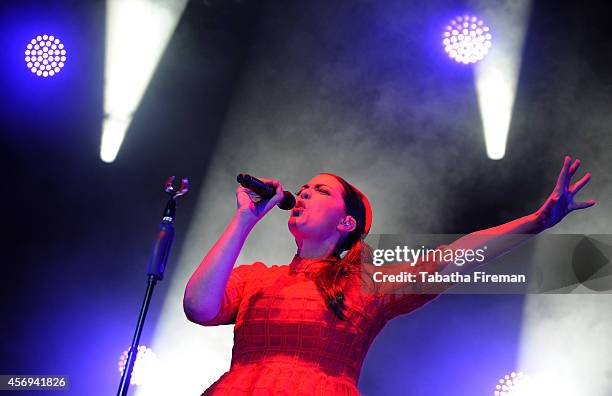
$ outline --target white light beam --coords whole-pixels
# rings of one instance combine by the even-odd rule
[[[484,131],[487,155],[491,159],[498,160],[504,158],[507,139],[515,97],[524,41],[531,4],[531,0],[505,0],[493,3],[482,0],[472,1],[478,13],[489,22],[493,32],[493,44],[490,52],[487,57],[477,64],[475,68],[478,99]]]
[[[120,148],[127,130],[152,76],[185,8],[187,0],[107,0],[104,96],[104,119],[102,125],[102,134],[100,156],[103,161],[109,163],[114,161]]]

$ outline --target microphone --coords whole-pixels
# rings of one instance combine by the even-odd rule
[[[239,174],[237,177],[237,182],[246,188],[256,193],[264,199],[271,199],[276,193],[275,188],[252,176],[247,174]],[[280,203],[277,205],[280,209],[289,210],[295,206],[296,202],[295,197],[288,191],[283,191],[284,196]]]

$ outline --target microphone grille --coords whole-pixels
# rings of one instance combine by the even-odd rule
[[[295,206],[296,202],[294,195],[291,192],[287,191],[283,191],[284,196],[283,200],[278,204],[279,209],[288,210],[292,209]]]

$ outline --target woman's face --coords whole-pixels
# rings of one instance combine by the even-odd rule
[[[291,213],[288,223],[289,229],[296,239],[326,240],[335,236],[340,236],[341,228],[340,224],[346,217],[343,195],[343,186],[335,177],[328,175],[321,174],[316,176],[301,187],[296,197],[296,204]]]

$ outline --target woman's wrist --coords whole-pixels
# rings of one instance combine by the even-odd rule
[[[246,236],[253,228],[257,224],[257,220],[242,213],[237,211],[234,215],[230,223],[232,229]]]
[[[547,229],[548,228],[538,212],[534,212],[524,217],[525,223],[524,227],[525,231],[524,234],[537,234]]]

